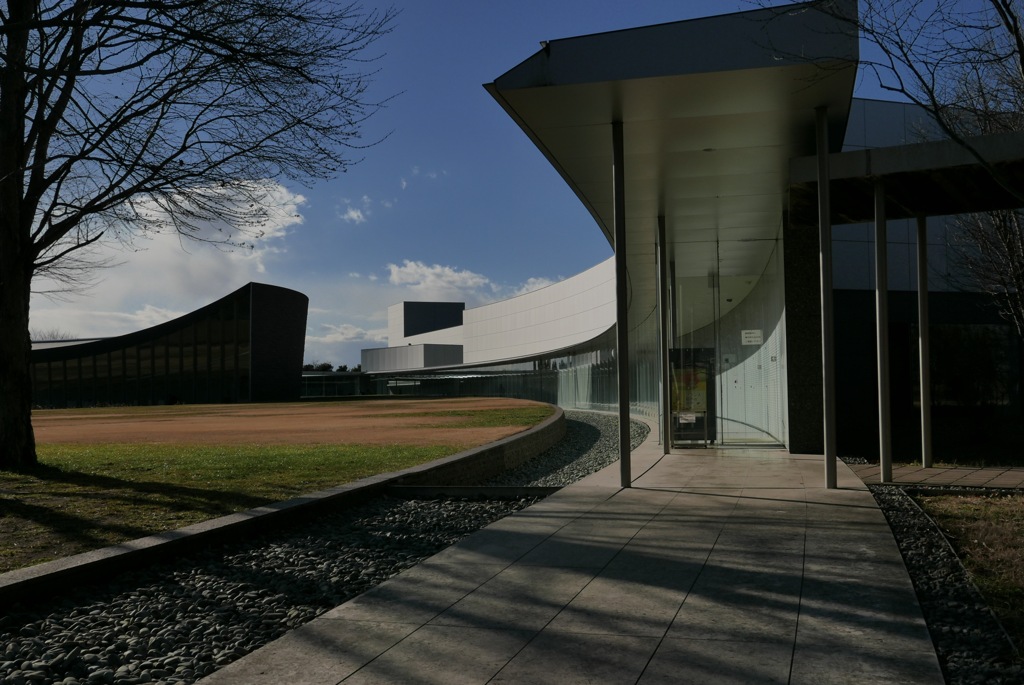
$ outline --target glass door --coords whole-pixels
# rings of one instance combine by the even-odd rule
[[[783,291],[778,242],[774,241],[747,241],[735,245],[715,241],[712,259],[703,260],[705,273],[686,272],[683,259],[670,261],[670,291],[669,372],[671,415],[671,447],[682,448],[706,445],[755,445],[778,446],[785,442]],[[696,246],[692,243],[685,246],[692,251]]]

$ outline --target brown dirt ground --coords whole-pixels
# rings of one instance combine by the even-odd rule
[[[233,405],[187,405],[163,407],[146,407],[144,413],[128,408],[112,408],[89,410],[40,410],[33,413],[36,443],[163,443],[196,444],[323,444],[328,443],[434,445],[482,445],[521,431],[524,427],[459,427],[461,422],[473,420],[462,416],[424,416],[425,413],[452,412],[498,409],[535,404],[527,401],[499,398],[456,398],[452,399],[369,400],[363,401]]]

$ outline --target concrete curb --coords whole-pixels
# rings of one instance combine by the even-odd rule
[[[184,555],[208,545],[238,538],[247,533],[258,533],[326,507],[357,504],[379,494],[390,485],[466,485],[486,479],[529,460],[560,441],[565,433],[564,412],[555,406],[555,414],[535,427],[492,443],[401,471],[375,475],[358,481],[198,523],[182,528],[0,574],[0,609],[70,586],[79,585],[178,555]]]

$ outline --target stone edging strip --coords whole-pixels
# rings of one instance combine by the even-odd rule
[[[261,532],[270,527],[283,524],[299,515],[307,515],[318,508],[344,504],[355,504],[383,493],[391,485],[470,485],[487,479],[536,457],[561,440],[565,433],[564,411],[556,406],[554,414],[539,425],[492,443],[400,471],[371,476],[354,482],[194,524],[186,527],[141,538],[0,574],[0,609],[68,585],[79,585],[176,555],[183,555],[210,544],[220,542],[254,530]]]

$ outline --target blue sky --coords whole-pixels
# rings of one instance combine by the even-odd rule
[[[355,365],[361,348],[384,345],[387,306],[403,300],[460,300],[474,306],[577,274],[611,255],[609,246],[588,214],[532,144],[482,87],[539,49],[539,41],[750,9],[750,0],[638,0],[631,2],[568,0],[398,0],[395,30],[374,46],[381,53],[370,97],[393,99],[365,128],[366,140],[385,139],[358,153],[364,159],[338,178],[309,187],[288,183],[274,189],[284,211],[253,252],[227,252],[196,244],[181,244],[172,236],[157,236],[111,254],[120,265],[97,272],[92,288],[62,300],[32,299],[32,328],[57,328],[81,337],[117,335],[154,325],[202,306],[253,280],[293,288],[310,296],[305,359]]]

